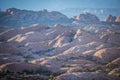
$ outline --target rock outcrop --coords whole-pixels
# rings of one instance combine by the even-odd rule
[[[76,16],[74,16],[74,20],[75,19],[79,21],[90,22],[92,23],[93,22],[99,22],[99,18],[96,16],[92,14],[88,13],[83,13],[85,14],[80,14]]]
[[[104,21],[109,22],[115,22],[116,17],[111,15],[108,15],[105,19]]]
[[[104,20],[106,22],[120,22],[120,16],[112,16],[111,14],[107,16]]]
[[[120,22],[120,16],[117,16],[115,22]]]
[[[119,51],[120,53],[120,48],[104,48],[106,49],[102,49],[98,51],[94,54],[94,56],[101,60],[103,63],[106,62],[110,62],[117,58],[119,58],[120,54]]]

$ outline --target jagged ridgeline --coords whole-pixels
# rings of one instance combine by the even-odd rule
[[[50,24],[60,23],[62,24],[67,23],[71,20],[68,19],[68,17],[61,13],[56,11],[53,11],[49,12],[45,9],[40,11],[36,11],[22,10],[14,8],[8,8],[10,9],[6,9],[6,11],[2,12],[0,12],[0,25],[6,26],[17,27],[25,25],[29,25],[37,23],[47,24],[52,25]]]
[[[70,17],[72,18],[69,18],[65,15],[57,11],[47,11],[46,9],[39,11],[38,11],[22,10],[14,8],[8,8],[10,9],[6,9],[5,11],[0,11],[0,26],[3,27],[15,28],[17,27],[26,26],[38,23],[41,24],[46,24],[52,26],[50,25],[58,24],[69,25],[73,25],[75,22],[75,25],[74,26],[79,23],[85,24],[87,23],[91,24],[90,23],[94,24],[92,23],[97,23],[103,20],[98,19],[101,17],[99,15],[98,17],[94,14],[92,14],[87,12],[83,13],[80,13],[76,16],[71,17],[73,16]],[[105,22],[120,22],[120,16],[114,16],[107,14],[109,15],[105,18]]]

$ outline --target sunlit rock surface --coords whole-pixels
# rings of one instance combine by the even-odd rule
[[[111,25],[110,29],[108,26],[110,26],[108,24],[106,29],[104,26],[106,26],[107,25],[102,26],[101,25],[101,24],[95,27],[96,26],[90,26],[87,28],[80,29],[69,26],[65,26],[60,24],[57,24],[51,27],[50,27],[46,25],[38,24],[34,24],[28,27],[23,27],[15,29],[11,29],[0,33],[0,70],[2,71],[9,70],[12,72],[23,72],[28,71],[25,73],[29,74],[30,73],[36,75],[34,74],[39,74],[42,76],[43,74],[43,78],[47,78],[47,80],[50,75],[54,75],[54,79],[57,80],[81,80],[79,79],[88,80],[115,80],[119,80],[119,65],[115,64],[119,64],[120,50],[120,44],[119,46],[120,40],[120,33],[119,35],[120,28],[116,25]]]
[[[100,21],[98,17],[92,14],[85,12],[87,13],[76,15],[78,16],[74,16],[75,19],[79,21],[88,22],[99,22]]]

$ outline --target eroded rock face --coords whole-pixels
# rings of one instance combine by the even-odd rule
[[[109,43],[107,44],[120,45],[120,32],[116,30],[114,31],[109,33],[103,34],[104,35],[100,36],[100,39],[104,42]],[[119,30],[119,29],[118,28],[118,30]]]
[[[34,24],[28,27],[23,27],[15,29],[10,29],[5,31],[1,33],[0,34],[0,40],[5,39],[3,40],[7,40],[19,34],[26,34],[24,33],[28,34],[30,32],[34,32],[34,31],[36,32],[40,32],[44,30],[45,30],[50,28],[46,25],[40,24]]]
[[[99,18],[96,16],[92,14],[88,13],[83,13],[85,14],[80,14],[76,16],[74,16],[75,19],[79,21],[90,22],[99,22]]]
[[[120,16],[117,16],[115,22],[120,22]]]
[[[101,79],[110,80],[117,80],[115,76],[115,78],[111,78],[108,74],[104,74],[106,65],[100,63],[111,63],[110,65],[112,65],[119,63],[119,60],[115,61],[115,63],[113,60],[120,57],[119,51],[120,53],[119,42],[120,44],[119,38],[120,40],[119,32],[119,28],[111,29],[106,30],[106,29],[101,33],[102,29],[97,33],[91,33],[91,32],[79,29],[76,29],[72,27],[59,24],[55,25],[56,26],[51,27],[44,25],[39,24],[35,24],[28,27],[24,27],[16,29],[9,30],[4,32],[0,34],[0,38],[4,40],[0,40],[0,69],[3,70],[8,69],[15,72],[24,71],[25,69],[29,70],[33,70],[42,69],[45,67],[48,71],[45,72],[45,75],[49,73],[48,77],[50,74],[55,73],[55,80],[59,79],[62,80],[81,80],[79,79],[86,80],[97,80]],[[116,74],[118,71],[119,73],[119,67],[115,67]],[[104,72],[102,73],[97,73],[99,72]],[[113,75],[112,73],[114,72],[111,72],[112,76]],[[42,68],[39,66],[43,66]],[[41,74],[43,73],[38,73]]]
[[[116,77],[116,79],[108,75],[100,73],[88,72],[80,72],[82,73],[79,72],[77,73],[67,73],[57,77],[55,80],[102,80],[100,79],[105,80],[103,79],[108,80],[113,80],[111,79],[119,80],[119,78],[117,79]],[[108,78],[108,76],[109,76],[109,77]]]
[[[120,22],[120,16],[116,16],[108,15],[105,19],[104,21],[107,22]]]
[[[115,16],[109,15],[105,18],[105,20],[103,21],[110,22],[115,22],[116,18]]]
[[[106,65],[106,67],[112,70],[112,69],[119,68],[120,66],[120,57],[116,59]]]
[[[119,51],[120,53],[120,48],[104,48],[106,49],[102,49],[98,51],[93,55],[99,59],[97,60],[101,60],[103,62],[109,62],[119,57],[120,55]]]
[[[106,65],[106,67],[109,71],[108,75],[109,74],[112,75],[116,75],[114,76],[119,75],[120,71],[120,57],[116,59]]]

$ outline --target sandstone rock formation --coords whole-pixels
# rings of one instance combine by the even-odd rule
[[[75,19],[79,21],[90,22],[99,22],[99,18],[96,16],[92,14],[88,13],[83,13],[85,14],[80,14],[76,16],[74,16],[74,20]]]
[[[120,16],[116,16],[108,15],[105,19],[104,21],[107,22],[120,22]]]
[[[119,72],[119,65],[116,67],[116,64],[119,64],[119,60],[120,54],[119,55],[120,49],[120,44],[119,46],[120,41],[119,30],[120,28],[117,26],[103,28],[103,26],[99,25],[101,27],[97,27],[97,31],[96,33],[92,32],[94,30],[92,29],[88,30],[84,29],[84,30],[62,25],[61,24],[57,24],[51,27],[50,27],[46,25],[39,24],[35,24],[27,27],[23,27],[15,29],[11,29],[0,33],[0,65],[1,73],[3,70],[3,74],[6,70],[12,70],[8,75],[12,74],[12,72],[14,72],[18,75],[22,75],[17,72],[24,72],[24,70],[28,70],[26,74],[28,77],[30,73],[31,74],[31,76],[38,74],[39,77],[43,75],[44,76],[48,76],[46,77],[48,80],[50,75],[54,76],[55,80],[59,79],[62,80],[78,80],[82,79],[89,80],[97,80],[101,79],[110,80],[120,80],[117,76]],[[110,69],[110,72],[106,71],[106,69]],[[35,70],[31,72],[33,73],[28,72],[32,70],[30,69]],[[15,75],[16,76],[14,73],[13,76]]]
[[[120,16],[117,16],[115,22],[120,22]]]
[[[108,15],[105,19],[106,22],[115,22],[116,17],[111,15]]]
[[[103,61],[101,62],[109,62],[119,57],[120,56],[119,51],[120,53],[120,49],[118,48],[104,48],[106,49],[102,49],[98,51],[94,54],[94,56],[99,58],[99,59]]]

